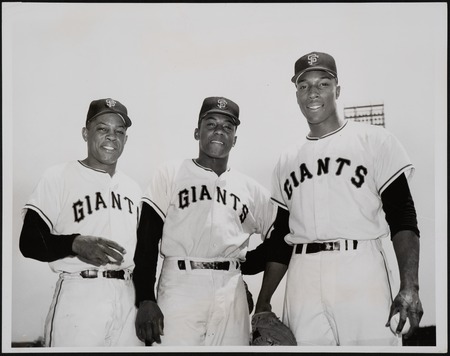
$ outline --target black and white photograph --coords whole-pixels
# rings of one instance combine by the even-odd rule
[[[443,353],[448,352],[447,247],[448,22],[446,2],[338,3],[115,3],[2,2],[2,353],[193,352],[268,353],[348,352]]]

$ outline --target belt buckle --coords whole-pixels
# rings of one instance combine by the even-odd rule
[[[336,241],[332,242],[324,242],[322,245],[322,246],[321,250],[326,251],[339,251],[340,249],[340,245],[339,241]]]
[[[98,276],[98,271],[96,270],[85,270],[80,272],[80,276],[83,278],[97,278]]]
[[[334,241],[336,242],[332,242],[333,247],[332,250],[334,250],[339,251],[341,246],[340,242],[338,241]]]

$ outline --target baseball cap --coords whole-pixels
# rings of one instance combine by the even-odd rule
[[[240,124],[239,115],[239,106],[231,100],[224,97],[208,97],[204,99],[200,112],[199,117],[199,122],[209,114],[213,113],[217,113],[224,114],[232,118],[234,124],[237,126]]]
[[[337,79],[337,71],[336,64],[334,58],[330,55],[326,53],[318,52],[312,52],[299,58],[296,62],[294,68],[294,75],[291,80],[295,84],[297,84],[298,78],[303,74],[308,71],[317,70],[322,70],[327,72]]]
[[[86,125],[92,120],[98,116],[105,113],[113,113],[117,114],[121,117],[124,122],[126,127],[131,127],[132,123],[128,115],[126,107],[118,101],[110,98],[100,99],[92,101],[89,107],[86,120]]]

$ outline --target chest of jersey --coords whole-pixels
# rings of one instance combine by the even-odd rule
[[[167,256],[227,257],[239,257],[247,246],[249,237],[252,233],[260,233],[263,229],[262,216],[268,212],[270,204],[268,195],[240,173],[229,170],[219,176],[211,170],[200,167],[188,159],[155,184],[149,198],[165,215],[161,249],[162,253]],[[161,195],[161,190],[167,192]]]
[[[308,139],[294,151],[282,158],[278,167],[278,188],[280,201],[290,210],[290,226],[294,237],[291,241],[305,242],[343,238],[362,239],[379,237],[388,233],[379,192],[379,171],[387,168],[377,166],[376,152],[366,134],[357,134],[350,130],[344,130],[323,139],[312,140]]]
[[[134,187],[128,187],[126,183],[121,181],[120,177],[111,177],[107,174],[95,172],[90,172],[86,169],[77,175],[72,175],[66,178],[60,193],[58,204],[60,204],[54,227],[60,233],[64,234],[71,230],[79,233],[100,236],[109,236],[122,234],[127,231],[126,235],[130,235],[129,231],[135,231],[137,226],[139,206],[139,194]],[[63,186],[71,188],[66,190]]]

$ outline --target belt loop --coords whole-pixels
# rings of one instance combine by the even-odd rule
[[[356,250],[357,249],[358,241],[359,240],[353,240],[353,249]]]
[[[345,250],[348,250],[348,240],[345,240]]]

